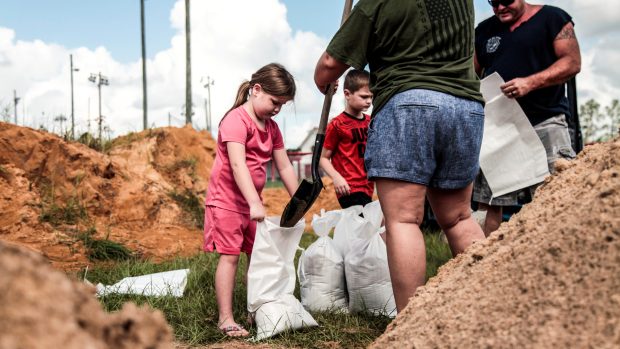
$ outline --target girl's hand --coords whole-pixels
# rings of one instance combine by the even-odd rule
[[[257,202],[249,205],[250,207],[250,219],[253,220],[260,222],[264,220],[266,214],[265,209],[262,203],[261,202]]]

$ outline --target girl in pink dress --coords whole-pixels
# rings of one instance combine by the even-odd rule
[[[266,163],[272,159],[288,192],[292,196],[297,188],[298,180],[292,165],[288,158],[281,133],[277,124],[271,119],[279,113],[283,105],[294,98],[296,89],[293,77],[281,64],[271,63],[259,69],[251,78],[240,85],[234,105],[226,114],[219,125],[216,156],[207,190],[203,249],[208,252],[216,251],[220,254],[215,276],[215,287],[219,313],[218,328],[227,335],[234,337],[244,337],[250,333],[233,318],[232,303],[235,279],[240,252],[247,253],[249,265],[255,234],[257,221],[262,221],[265,217],[265,209],[262,202],[261,193],[266,181]]]

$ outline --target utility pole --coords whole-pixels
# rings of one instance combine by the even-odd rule
[[[146,130],[148,128],[147,109],[147,87],[146,58],[145,35],[145,27],[144,4],[144,0],[141,0],[141,30],[142,52],[142,69],[143,75],[142,79],[143,89],[143,130]]]
[[[211,105],[210,86],[214,84],[214,80],[207,76],[205,80],[206,80],[206,82],[203,86],[207,89],[207,98],[205,102],[205,108],[206,126],[206,130],[210,132],[212,127],[211,126],[212,115],[211,112]]]
[[[17,97],[16,90],[14,90],[14,120],[16,125],[18,125],[17,109],[17,105],[20,99],[21,98]]]
[[[98,122],[99,130],[99,141],[101,147],[103,145],[102,140],[102,121],[103,119],[101,107],[101,86],[104,85],[109,85],[109,81],[107,77],[103,76],[99,71],[98,75],[91,73],[90,78],[89,76],[88,80],[94,83],[98,86],[99,108],[99,118]]]
[[[72,54],[70,54],[70,73],[71,95],[71,139],[74,140],[75,138],[74,130],[75,126],[74,119],[74,93],[73,72],[75,71],[79,71],[79,69],[73,67],[73,63]]]
[[[190,0],[185,0],[185,8],[186,16],[185,20],[186,32],[186,101],[185,105],[186,109],[185,114],[186,120],[186,124],[192,124],[192,107],[191,84],[191,65],[190,34]]]

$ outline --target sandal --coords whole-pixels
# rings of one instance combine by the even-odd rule
[[[249,332],[242,326],[238,324],[234,324],[236,325],[230,325],[219,329],[223,334],[229,337],[245,337],[249,336]],[[245,334],[232,334],[232,332],[237,332],[241,333],[245,332]]]

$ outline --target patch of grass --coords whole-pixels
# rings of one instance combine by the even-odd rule
[[[180,205],[183,210],[189,215],[191,222],[195,227],[202,228],[204,225],[204,213],[205,215],[204,201],[191,191],[186,189],[184,192],[180,193],[175,190],[175,191],[168,193],[169,196]]]
[[[80,220],[84,220],[88,218],[88,214],[84,206],[79,201],[77,198],[73,197],[68,199],[68,200],[64,206],[56,204],[53,200],[51,203],[44,203],[41,211],[40,220],[42,222],[47,222],[55,226],[66,224],[71,225],[77,224]]]
[[[112,241],[108,239],[95,239],[96,230],[93,226],[85,231],[78,233],[78,240],[82,241],[87,250],[87,255],[90,260],[95,260],[99,261],[112,260],[118,261],[131,259],[133,255],[129,249],[120,243]]]
[[[284,185],[282,181],[281,180],[277,180],[273,181],[267,180],[269,181],[266,181],[264,189],[265,188],[284,188]]]
[[[433,230],[426,230],[423,232],[426,248],[426,278],[427,280],[436,275],[438,270],[441,265],[445,264],[448,260],[452,258],[452,254],[443,234],[441,231]]]
[[[197,180],[196,169],[198,163],[198,159],[193,156],[178,161],[173,164],[166,169],[173,172],[175,172],[183,168],[188,169],[188,174],[193,181]]]
[[[183,297],[148,297],[132,295],[107,295],[100,299],[105,309],[109,311],[119,310],[125,302],[131,301],[141,305],[146,304],[163,312],[168,322],[173,328],[177,340],[189,345],[201,345],[217,343],[225,343],[230,340],[217,329],[218,314],[214,286],[214,276],[218,261],[218,255],[202,253],[190,258],[181,258],[158,264],[143,260],[130,260],[118,263],[111,267],[97,267],[88,272],[87,278],[92,282],[111,285],[126,277],[179,269],[189,268],[190,272]],[[268,345],[304,348],[340,348],[366,347],[384,332],[391,320],[387,317],[362,314],[343,314],[327,312],[311,314],[321,326],[293,332],[288,332],[260,342]],[[425,238],[427,245],[427,275],[433,274],[439,266],[449,258],[449,250],[437,232],[425,232]],[[246,256],[242,254],[236,280],[233,301],[233,312],[236,320],[244,325],[247,314],[247,289],[243,281],[247,260]],[[317,235],[304,233],[300,242],[301,247],[306,248],[317,239]],[[294,295],[299,299],[299,290],[297,285]],[[295,266],[301,253],[298,251],[295,260]],[[256,335],[254,328],[250,335]]]

